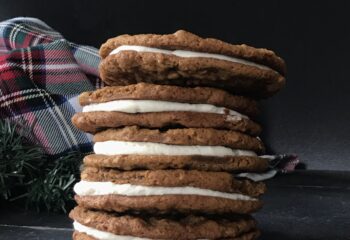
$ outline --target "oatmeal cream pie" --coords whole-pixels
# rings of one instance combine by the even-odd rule
[[[84,158],[84,164],[93,167],[98,167],[115,168],[121,170],[142,170],[173,169],[185,169],[207,171],[250,172],[263,172],[267,170],[269,165],[268,159],[260,157],[256,154],[264,152],[264,146],[258,138],[253,137],[237,132],[225,130],[195,128],[191,129],[170,129],[163,131],[152,129],[145,129],[133,126],[116,129],[109,129],[95,134],[94,139],[94,150],[95,154],[89,155]]]
[[[140,83],[135,85],[107,87],[91,92],[82,93],[79,98],[80,103],[83,107],[83,112],[75,114],[72,121],[80,130],[93,133],[104,129],[134,125],[147,128],[172,128],[176,127],[229,129],[246,133],[250,135],[257,136],[261,131],[261,127],[249,118],[256,116],[258,112],[257,102],[253,100],[240,96],[234,96],[222,90],[202,87],[188,88],[173,86]]]
[[[196,216],[192,215],[186,216],[154,216],[111,213],[99,211],[88,210],[79,206],[71,211],[70,218],[74,220],[74,227],[73,240],[108,240],[123,239],[127,240],[134,239],[184,239],[188,240],[203,239],[221,239],[244,240],[250,240],[257,239],[260,234],[256,227],[256,222],[251,216],[222,216],[218,217],[214,216]]]
[[[75,185],[74,189],[76,193],[76,200],[79,205],[85,208],[121,212],[131,211],[136,212],[167,213],[171,212],[190,213],[232,213],[245,214],[253,212],[259,209],[262,205],[258,197],[266,191],[265,183],[260,182],[256,183],[248,180],[239,180],[234,178],[233,175],[225,172],[210,172],[191,170],[157,170],[135,171],[119,171],[114,169],[87,167],[81,172],[81,181]]]
[[[109,85],[127,85],[142,82],[187,86],[206,86],[222,88],[236,94],[247,95],[258,98],[271,96],[284,86],[286,69],[285,62],[272,51],[265,49],[254,48],[246,45],[235,45],[211,38],[202,38],[186,31],[180,30],[173,34],[163,35],[148,34],[134,35],[123,35],[110,39],[100,47],[100,53],[102,60],[99,69],[102,80]]]

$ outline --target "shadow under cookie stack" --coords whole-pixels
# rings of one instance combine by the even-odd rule
[[[253,120],[259,112],[257,100],[271,96],[284,86],[285,63],[274,52],[264,49],[258,49],[244,45],[233,45],[214,39],[204,39],[185,31],[179,31],[169,35],[123,35],[108,40],[100,49],[101,58],[100,73],[102,80],[110,86],[91,92],[82,93],[79,99],[84,111],[75,115],[72,121],[80,130],[94,134],[94,154],[85,157],[80,182],[75,185],[77,206],[69,215],[74,221],[74,240],[159,239],[256,239],[260,234],[255,221],[250,214],[260,209],[263,203],[258,199],[266,190],[265,184],[241,177],[241,173],[264,173],[268,168],[268,160],[259,156],[264,154],[264,145],[258,137],[262,128]]]

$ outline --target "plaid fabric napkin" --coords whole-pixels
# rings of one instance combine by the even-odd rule
[[[100,60],[97,49],[88,46],[78,45],[64,39],[62,35],[38,19],[21,17],[5,21],[0,23],[0,118],[15,121],[21,121],[28,125],[33,127],[33,137],[45,150],[49,155],[61,155],[68,151],[73,150],[88,152],[92,150],[91,140],[88,135],[80,131],[73,126],[70,120],[74,113],[81,110],[77,100],[77,95],[84,91],[90,91],[103,86],[98,76],[98,65]]]

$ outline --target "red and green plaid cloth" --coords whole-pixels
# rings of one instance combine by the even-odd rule
[[[100,59],[96,48],[76,44],[68,41],[59,33],[38,19],[32,18],[15,18],[0,23],[0,119],[9,119],[13,121],[21,121],[33,127],[35,141],[43,147],[49,155],[60,155],[72,150],[87,152],[91,151],[92,147],[91,140],[88,135],[80,131],[73,126],[70,120],[76,111],[80,111],[80,107],[77,101],[77,95],[84,91],[90,91],[100,87],[102,83],[98,77],[98,66]]]

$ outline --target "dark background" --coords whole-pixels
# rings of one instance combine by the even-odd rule
[[[263,102],[263,113],[261,120],[265,129],[263,137],[267,145],[277,153],[297,153],[309,169],[350,170],[350,101],[349,97],[350,87],[349,71],[350,67],[349,55],[350,31],[350,1],[230,1],[226,0],[198,1],[181,0],[171,1],[130,0],[124,1],[36,1],[20,0],[8,1],[0,0],[0,20],[18,16],[28,16],[40,18],[52,27],[59,31],[70,41],[99,47],[107,38],[126,33],[132,34],[141,33],[171,33],[179,29],[185,29],[205,37],[215,37],[233,43],[245,43],[253,46],[271,49],[286,60],[288,68],[287,84],[284,90],[272,98]]]

